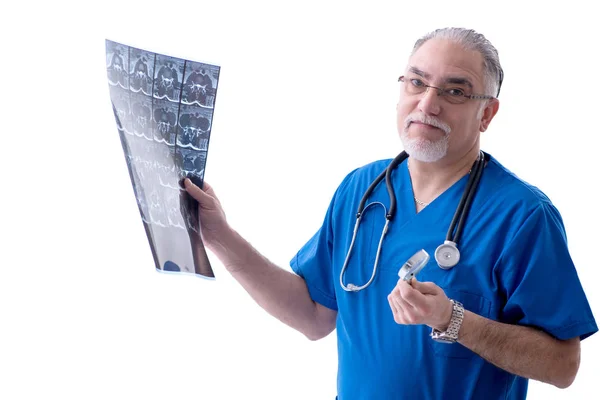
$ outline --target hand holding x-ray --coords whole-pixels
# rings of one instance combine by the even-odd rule
[[[199,187],[190,180],[186,178],[183,183],[185,190],[197,206],[197,212],[193,214],[197,216],[202,239],[207,247],[215,244],[221,233],[226,228],[227,224],[225,213],[213,189],[207,182],[203,182],[203,188]]]

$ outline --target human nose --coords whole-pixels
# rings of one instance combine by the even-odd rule
[[[422,96],[419,102],[419,108],[423,113],[427,114],[438,115],[441,111],[440,99],[439,92],[439,88],[429,86]]]

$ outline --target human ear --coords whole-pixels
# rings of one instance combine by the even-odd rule
[[[494,117],[499,109],[499,99],[493,99],[489,100],[483,111],[480,121],[480,125],[479,128],[480,132],[485,132]]]

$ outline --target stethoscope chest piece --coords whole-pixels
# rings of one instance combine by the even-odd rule
[[[460,259],[460,253],[455,243],[451,241],[447,240],[444,243],[437,247],[435,254],[435,259],[441,269],[449,269],[457,265]]]

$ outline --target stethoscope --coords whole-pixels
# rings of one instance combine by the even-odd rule
[[[340,275],[340,285],[346,291],[356,292],[364,289],[370,285],[376,274],[383,241],[391,221],[395,215],[396,209],[396,200],[391,179],[392,171],[401,163],[408,158],[408,154],[404,151],[395,157],[385,170],[373,181],[364,194],[358,207],[352,240],[343,266]],[[347,267],[356,238],[361,219],[367,209],[374,205],[381,205],[385,212],[386,221],[381,234],[371,277],[368,282],[361,286],[350,283],[346,286],[343,281],[344,274]],[[480,151],[479,156],[471,169],[469,178],[460,201],[450,225],[444,242],[436,248],[434,256],[439,267],[445,270],[449,270],[459,263],[460,255],[458,245],[472,201],[480,180],[486,162],[484,153]],[[399,276],[403,279],[409,280],[425,266],[429,260],[429,254],[423,249],[414,254],[399,270]],[[389,212],[382,202],[372,202],[365,206],[366,202],[376,187],[385,177],[386,186],[390,200]]]

